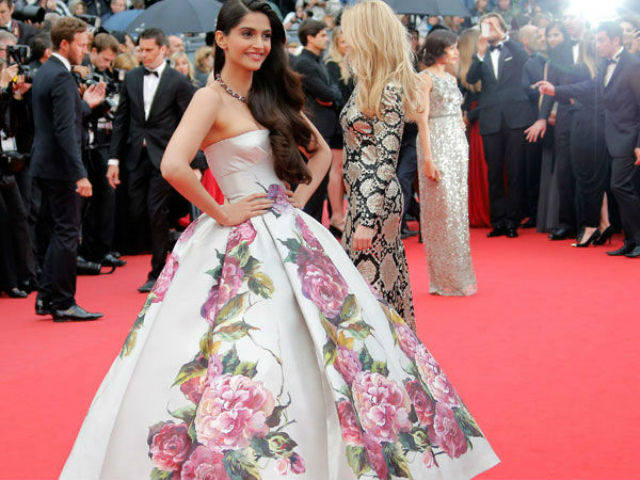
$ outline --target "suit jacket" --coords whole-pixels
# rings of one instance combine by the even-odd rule
[[[497,80],[488,50],[483,61],[475,54],[467,75],[467,83],[474,84],[479,80],[483,83],[479,98],[479,126],[480,134],[485,135],[496,133],[501,131],[503,120],[510,129],[524,128],[530,126],[535,119],[535,112],[532,108],[526,90],[522,84],[523,68],[528,59],[528,55],[521,44],[512,40],[508,40],[503,43],[499,58],[499,68]]]
[[[32,88],[32,103],[34,122],[37,126],[31,152],[31,172],[34,177],[56,180],[75,181],[88,176],[82,161],[82,126],[83,118],[90,114],[91,109],[80,97],[77,85],[72,75],[58,58],[52,56],[44,63],[35,76]]]
[[[548,81],[555,85],[565,85],[575,83],[583,79],[578,72],[582,72],[582,67],[573,61],[573,55],[572,46],[569,42],[565,42],[554,49],[551,53],[548,62]],[[554,98],[544,95],[538,118],[548,118],[555,102],[557,101],[558,105],[556,117],[556,130],[567,130],[571,128],[571,114],[575,110],[575,106],[563,98]]]
[[[133,69],[126,74],[121,90],[119,102],[114,118],[112,136],[109,157],[120,160],[122,167],[130,171],[137,167],[141,159],[143,141],[146,141],[147,153],[153,165],[159,169],[164,151],[194,93],[194,88],[188,78],[167,65],[161,75],[148,118],[145,118],[143,92],[144,70],[142,66]]]
[[[605,88],[604,81],[606,70],[606,64],[602,65],[595,78],[581,82],[557,87],[555,96],[561,101],[568,101],[572,97],[594,98],[602,103],[605,113],[605,139],[609,153],[613,158],[627,157],[632,156],[635,148],[640,148],[640,61],[635,56],[624,50],[621,55],[611,78]]]
[[[342,93],[338,85],[333,82],[321,58],[304,48],[295,61],[293,67],[298,73],[302,74],[302,85],[305,95],[305,110],[309,115],[310,119],[324,138],[328,140],[334,133],[337,127],[337,115],[335,107],[342,103]],[[319,101],[326,105],[321,105]]]

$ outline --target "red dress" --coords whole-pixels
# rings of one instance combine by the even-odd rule
[[[479,132],[479,122],[476,120],[472,122],[468,131],[469,153],[469,171],[468,175],[469,189],[469,219],[471,227],[487,227],[491,226],[490,218],[489,201],[488,170],[484,155],[482,138]],[[476,107],[476,103],[471,104],[472,109]]]

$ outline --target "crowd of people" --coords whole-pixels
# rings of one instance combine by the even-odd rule
[[[575,247],[605,244],[620,229],[625,233],[625,245],[607,254],[640,258],[640,138],[637,131],[640,124],[640,21],[629,8],[619,20],[590,26],[579,14],[567,12],[565,2],[530,0],[513,4],[510,0],[468,2],[469,17],[400,15],[411,45],[414,71],[423,71],[432,99],[430,127],[425,137],[416,124],[409,121],[388,151],[392,157],[397,139],[397,163],[353,158],[342,125],[359,76],[349,61],[341,23],[344,4],[337,0],[281,0],[271,6],[284,23],[291,66],[301,75],[307,115],[332,150],[331,168],[303,208],[320,222],[327,202],[330,231],[339,238],[369,283],[397,300],[396,306],[406,319],[413,317],[410,297],[404,306],[398,299],[407,299],[408,275],[398,254],[400,239],[419,234],[426,248],[433,293],[467,295],[477,291],[468,244],[468,226],[490,226],[489,237],[518,237],[518,228],[536,228],[554,240],[575,238]],[[36,312],[61,317],[90,315],[74,303],[76,273],[97,274],[124,266],[123,254],[152,251],[151,270],[138,290],[150,293],[160,275],[168,252],[182,230],[200,211],[186,201],[161,177],[160,162],[167,144],[196,90],[214,81],[214,36],[207,35],[208,44],[189,52],[183,34],[150,28],[137,35],[97,28],[88,33],[86,49],[69,65],[82,99],[80,163],[67,177],[50,158],[76,154],[68,151],[50,152],[50,138],[59,126],[40,121],[50,106],[38,104],[33,81],[63,40],[52,35],[58,23],[99,18],[103,21],[128,8],[143,8],[152,3],[118,0],[17,2],[0,0],[0,30],[2,149],[0,188],[0,291],[18,299],[37,289]],[[192,160],[193,173],[219,202],[224,201],[201,151]],[[397,218],[401,226],[398,239],[388,233],[394,230],[374,222]],[[29,18],[28,6],[46,9],[43,19]],[[84,179],[70,191],[55,182]],[[407,221],[418,220],[420,231],[409,230]],[[390,56],[394,49],[391,41],[384,51]]]

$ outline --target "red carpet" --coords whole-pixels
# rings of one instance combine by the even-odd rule
[[[606,257],[604,248],[571,249],[568,242],[551,243],[542,235],[525,230],[519,239],[486,239],[484,229],[471,232],[474,258],[480,289],[478,296],[467,298],[441,298],[428,295],[428,280],[422,247],[414,237],[407,245],[420,336],[449,374],[503,462],[481,479],[639,479],[640,465],[636,456],[640,446],[640,386],[638,371],[640,365],[638,307],[640,260]],[[107,313],[105,320],[89,324],[56,324],[33,313],[34,295],[27,300],[0,299],[1,334],[0,339],[0,479],[54,479],[58,475],[91,400],[145,298],[134,290],[145,279],[149,257],[132,257],[127,266],[110,276],[80,278],[78,300],[81,305]]]

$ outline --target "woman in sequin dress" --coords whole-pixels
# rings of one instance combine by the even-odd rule
[[[421,211],[421,226],[430,276],[430,293],[441,295],[471,295],[477,292],[476,279],[472,264],[469,240],[468,195],[468,172],[469,150],[460,108],[463,100],[455,78],[445,71],[448,65],[453,65],[458,61],[457,37],[452,31],[440,30],[429,35],[420,56],[427,68],[421,73],[430,87],[430,93],[427,108],[429,116],[429,143],[426,156],[419,151],[418,161]]]
[[[419,76],[413,69],[409,43],[403,26],[386,4],[378,1],[367,1],[345,11],[342,20],[342,29],[348,48],[347,58],[355,78],[356,88],[341,114],[341,123],[344,133],[344,161],[343,172],[348,202],[343,244],[353,262],[364,277],[400,314],[410,326],[415,326],[412,297],[405,252],[400,233],[403,205],[403,195],[395,172],[405,119],[413,119],[426,93]]]

